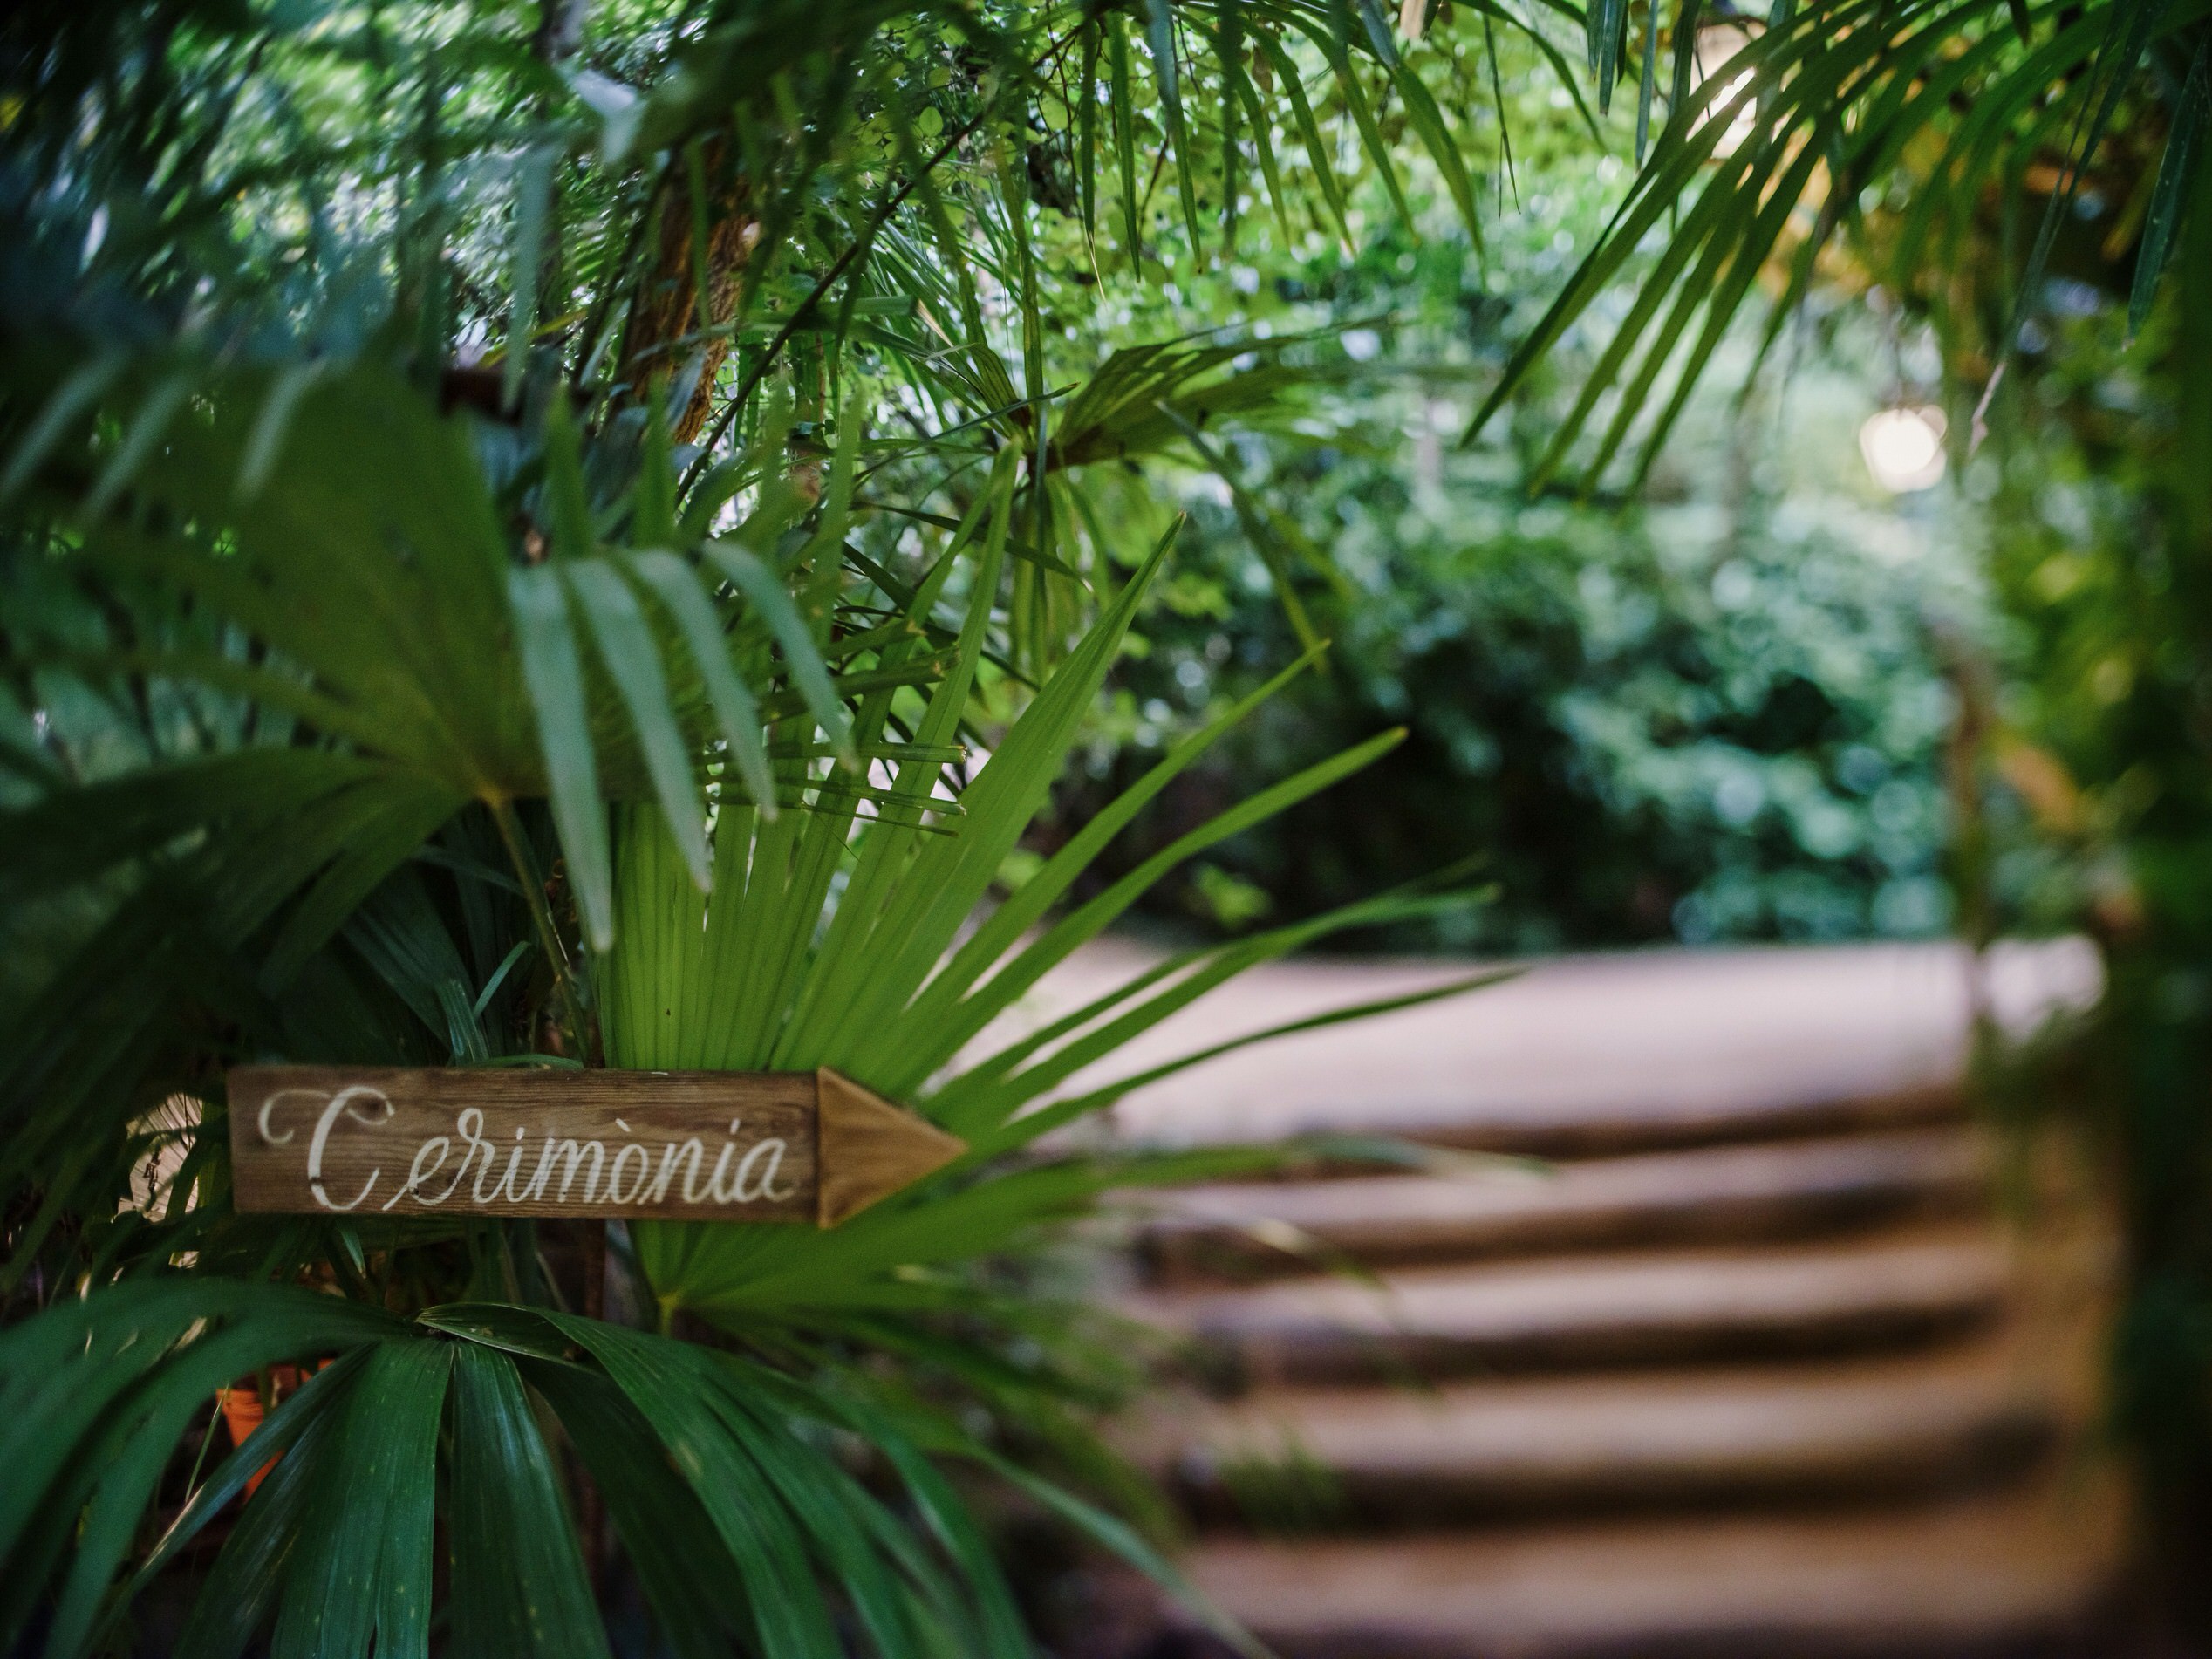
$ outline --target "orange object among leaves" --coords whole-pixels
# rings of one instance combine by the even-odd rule
[[[283,1364],[270,1367],[267,1374],[268,1401],[264,1401],[262,1383],[256,1377],[247,1376],[217,1391],[217,1401],[235,1447],[242,1446],[247,1438],[260,1427],[271,1404],[278,1403],[299,1387],[304,1377],[302,1367]],[[249,1499],[276,1463],[275,1457],[249,1477],[245,1493]],[[313,1368],[318,1370],[331,1362],[327,1358]]]

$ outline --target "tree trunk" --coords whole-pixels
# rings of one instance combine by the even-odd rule
[[[703,170],[710,192],[706,260],[710,316],[700,317],[693,258],[690,186],[682,170],[672,171],[658,202],[658,239],[654,261],[632,308],[622,344],[622,370],[640,402],[654,376],[673,380],[697,358],[702,365],[689,399],[675,423],[672,434],[679,444],[693,441],[708,421],[717,371],[729,353],[732,339],[726,334],[679,347],[675,343],[706,328],[726,324],[734,313],[745,264],[759,233],[758,220],[749,210],[749,192],[743,178],[722,180],[724,146],[719,139],[706,145]]]

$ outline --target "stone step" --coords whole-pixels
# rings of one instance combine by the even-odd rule
[[[1361,1093],[1348,1083],[1341,1096],[1300,1110],[1287,1106],[1257,1116],[1253,1123],[1225,1123],[1212,1136],[1199,1136],[1195,1116],[1157,1126],[1127,1113],[1119,1119],[1121,1137],[1132,1144],[1176,1146],[1337,1137],[1396,1140],[1442,1150],[1560,1160],[1574,1160],[1959,1124],[1970,1117],[1969,1102],[1956,1082],[1946,1078],[1895,1089],[1819,1088],[1744,1099],[1683,1096],[1658,1088],[1564,1105],[1539,1099],[1399,1100]],[[1286,1164],[1289,1179],[1341,1178],[1366,1175],[1374,1164],[1335,1157],[1323,1145],[1314,1158]]]
[[[1396,1527],[1560,1513],[1871,1500],[1965,1491],[2018,1476],[2056,1445],[2069,1412],[2045,1354],[2007,1335],[1928,1355],[1797,1366],[1468,1382],[1430,1389],[1265,1389],[1230,1405],[1183,1399],[1153,1414],[1130,1447],[1203,1521]]]
[[[1136,1316],[1189,1335],[1218,1369],[1248,1383],[1343,1382],[1627,1365],[1684,1364],[1896,1348],[1968,1331],[2000,1311],[2008,1280],[2004,1253],[1986,1224],[1923,1224],[1844,1243],[1549,1259],[1485,1266],[1402,1270],[1369,1280],[1339,1277],[1287,1281],[1240,1289],[1146,1292],[1128,1299]]]
[[[1956,946],[1865,946],[1839,948],[1642,952],[1533,962],[1512,981],[1348,1025],[1332,1025],[1248,1047],[1135,1090],[1113,1112],[1122,1135],[1139,1144],[1274,1142],[1298,1134],[1402,1134],[1444,1144],[1574,1157],[1924,1123],[1962,1115],[1956,1085],[1970,1053],[1972,969]],[[1269,964],[1234,980],[1149,1031],[1068,1087],[1095,1087],[1240,1035],[1362,1000],[1417,993],[1464,977],[1474,962],[1368,960]],[[2099,975],[2094,948],[2073,940],[2000,948],[1987,962],[1983,988],[2006,1028],[2030,1031],[2053,1010],[2093,1000]],[[1103,941],[1042,987],[993,1039],[1016,1035],[1161,960],[1131,941]]]
[[[1198,1589],[1286,1659],[1635,1659],[1838,1656],[2024,1656],[2093,1635],[2116,1578],[2122,1506],[2102,1471],[2073,1463],[2036,1486],[1929,1507],[1806,1517],[1683,1518],[1346,1541],[1216,1540],[1199,1546],[1185,1564]],[[1192,1642],[1180,1652],[1213,1655],[1212,1644]]]
[[[1531,1170],[1483,1168],[1438,1175],[1389,1175],[1300,1183],[1276,1182],[1197,1187],[1164,1196],[1139,1241],[1144,1259],[1157,1280],[1184,1283],[1214,1277],[1247,1280],[1308,1271],[1346,1258],[1373,1267],[1504,1255],[1659,1245],[1807,1238],[1915,1217],[1963,1213],[1976,1203],[1989,1172],[1986,1140],[1968,1129],[1949,1127],[1814,1141],[1594,1159]]]
[[[1683,1101],[1662,1096],[1623,1098],[1572,1114],[1541,1106],[1502,1101],[1477,1112],[1378,1112],[1363,1123],[1358,1133],[1385,1135],[1439,1148],[1557,1159],[1574,1159],[1833,1136],[1964,1122],[1969,1105],[1959,1088],[1949,1081],[1879,1092],[1841,1089],[1751,1101]]]

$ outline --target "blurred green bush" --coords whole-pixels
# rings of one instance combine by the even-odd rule
[[[1647,942],[1933,936],[1949,922],[1940,752],[1954,706],[1941,639],[1972,606],[1949,574],[1829,502],[1810,514],[1751,502],[1730,509],[1695,500],[1636,514],[1567,500],[1530,500],[1509,480],[1423,478],[1420,434],[1403,454],[1335,450],[1288,454],[1257,493],[1294,519],[1275,533],[1328,547],[1344,585],[1309,584],[1314,629],[1333,637],[1329,674],[1303,679],[1161,801],[1121,850],[1131,863],[1225,805],[1359,738],[1403,724],[1410,740],[1363,779],[1221,847],[1158,898],[1157,913],[1215,932],[1309,913],[1473,856],[1499,891],[1491,906],[1363,942],[1372,947],[1533,950]],[[1089,778],[1062,796],[1059,822],[1070,826],[1161,748],[1297,655],[1301,644],[1229,502],[1198,499],[1165,604],[1145,625],[1144,654],[1123,662]]]

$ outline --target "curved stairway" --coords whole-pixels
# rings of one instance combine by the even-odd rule
[[[1134,1311],[1188,1338],[1192,1384],[1138,1416],[1130,1448],[1164,1476],[1196,1528],[1186,1567],[1202,1591],[1287,1659],[1581,1659],[1601,1655],[2009,1655],[2092,1652],[2119,1570],[2122,1505],[2093,1445],[2095,1344],[2105,1257],[2086,1205],[2045,1207],[2025,1234],[1999,1226],[1990,1204],[1992,1151],[1955,1086],[1965,1029],[1956,956],[1895,949],[1654,956],[1552,966],[1503,989],[1318,1034],[1134,1102],[1125,1134],[1195,1142],[1321,1130],[1397,1133],[1454,1151],[1430,1167],[1216,1186],[1172,1195],[1142,1226]],[[1331,999],[1391,993],[1390,970],[1337,967],[1245,987],[1254,1024]],[[2079,964],[2022,955],[1999,1003],[2017,1023],[2084,991]],[[1170,1610],[1121,1652],[1165,1656],[1229,1652]],[[1545,1164],[1466,1156],[1469,1150],[1545,1156]]]

